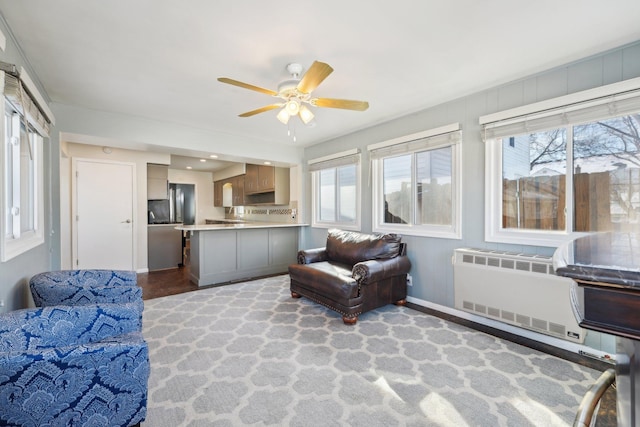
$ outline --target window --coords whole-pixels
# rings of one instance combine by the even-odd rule
[[[487,241],[536,245],[554,247],[578,233],[609,231],[631,231],[637,229],[640,219],[640,92],[626,91],[615,95],[574,103],[561,108],[540,110],[540,114],[532,113],[517,118],[485,123],[487,150],[487,200],[485,236]]]
[[[3,171],[2,200],[3,219],[1,223],[0,242],[1,258],[3,262],[44,243],[44,226],[43,159],[43,134],[47,133],[49,124],[22,86],[20,79],[12,74],[4,73],[4,91],[5,101],[0,104],[3,115],[2,125],[5,144],[1,151]]]
[[[461,238],[460,203],[461,199],[460,184],[460,144],[461,136],[458,123],[451,125],[370,146],[372,162],[374,194],[373,203],[374,231],[387,232],[397,232],[409,235],[414,235],[449,238]]]
[[[360,230],[360,217],[359,213],[360,199],[360,184],[359,171],[360,155],[354,150],[310,161],[309,169],[312,174],[313,198],[312,212],[313,218],[312,223],[313,227],[337,227],[356,230]]]

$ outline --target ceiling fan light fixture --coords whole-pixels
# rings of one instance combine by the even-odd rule
[[[300,108],[299,114],[300,118],[303,122],[306,125],[313,120],[314,116],[314,115],[311,110],[306,107],[306,106],[302,105]]]
[[[287,112],[290,116],[294,116],[298,114],[300,110],[300,101],[296,98],[292,98],[287,101],[285,108]]]
[[[286,125],[291,117],[286,108],[284,108],[280,110],[280,111],[277,115],[278,120],[284,124]]]

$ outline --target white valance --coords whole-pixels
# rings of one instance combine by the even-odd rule
[[[308,170],[311,172],[325,169],[334,168],[347,165],[358,164],[360,163],[360,152],[357,148],[353,150],[351,150],[320,158],[309,160],[308,165]]]
[[[632,81],[624,82],[574,94],[535,104],[481,117],[480,122],[483,127],[483,140],[488,140],[538,132],[555,128],[601,120],[627,115],[640,111],[640,79],[633,79]]]
[[[429,149],[434,149],[460,143],[462,140],[462,134],[459,123],[456,123],[446,126],[402,137],[376,144],[368,146],[371,159],[378,159],[384,157],[399,155]]]

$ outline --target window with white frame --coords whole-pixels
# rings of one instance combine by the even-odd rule
[[[43,157],[43,135],[47,135],[49,124],[23,86],[20,77],[1,72],[5,99],[0,105],[4,118],[2,122],[5,146],[1,152],[3,169],[2,202],[3,221],[1,222],[0,245],[1,261],[8,261],[16,256],[44,243],[44,226]]]
[[[481,118],[486,145],[486,213],[485,236],[487,241],[555,247],[568,239],[585,232],[618,231],[622,232],[637,230],[640,223],[640,89],[640,78],[608,86]],[[530,110],[523,114],[523,108]]]
[[[309,170],[312,174],[312,226],[317,227],[339,227],[345,229],[360,230],[360,155],[356,149],[309,161]]]
[[[447,238],[461,238],[461,184],[460,149],[461,135],[459,123],[450,125],[368,146],[372,162],[373,192],[373,231],[404,233],[402,234]]]

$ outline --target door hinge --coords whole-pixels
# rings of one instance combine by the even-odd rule
[[[76,178],[80,177],[79,176],[79,171],[76,171],[75,174]]]
[[[79,264],[79,260],[77,258],[76,260],[76,266],[80,265]]]
[[[76,219],[75,217],[76,221],[79,221],[79,215],[76,215]]]

